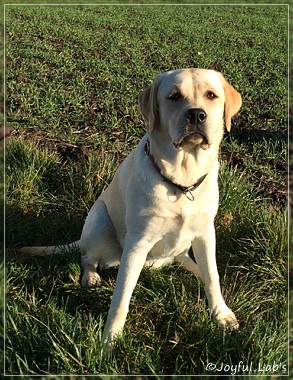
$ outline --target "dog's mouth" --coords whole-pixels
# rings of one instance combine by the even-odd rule
[[[182,149],[184,146],[189,145],[195,146],[200,145],[200,147],[204,150],[205,150],[209,149],[211,144],[212,144],[208,139],[206,135],[202,132],[197,131],[195,132],[187,133],[182,136],[176,141],[173,144],[176,149]]]

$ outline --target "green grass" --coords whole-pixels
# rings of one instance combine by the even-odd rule
[[[12,129],[6,145],[6,357],[5,370],[7,375],[60,374],[82,375],[93,374],[169,374],[178,377],[182,375],[229,375],[239,363],[251,366],[254,372],[250,373],[241,367],[237,374],[275,376],[288,369],[286,280],[287,260],[286,182],[287,122],[287,7],[250,6],[236,7],[210,6],[192,7],[74,6],[70,7],[8,6],[6,10],[6,61],[7,125]],[[117,270],[104,271],[102,287],[93,290],[81,289],[80,284],[79,252],[73,252],[62,257],[32,258],[18,253],[16,249],[24,245],[61,244],[78,238],[86,215],[94,201],[111,180],[117,167],[144,134],[145,126],[137,106],[137,96],[160,71],[189,66],[211,68],[221,71],[243,96],[243,105],[239,114],[234,118],[231,136],[225,136],[221,150],[220,191],[220,207],[216,220],[218,265],[224,297],[239,319],[240,332],[223,332],[210,316],[201,282],[179,268],[166,268],[161,271],[143,270],[132,298],[124,335],[111,359],[102,355],[101,336],[115,283]],[[212,370],[206,366],[213,362],[217,367]]]

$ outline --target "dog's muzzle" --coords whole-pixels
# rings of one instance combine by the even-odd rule
[[[185,114],[185,121],[184,125],[183,132],[179,138],[174,143],[175,148],[181,148],[184,144],[200,145],[202,149],[208,149],[211,144],[208,139],[204,131],[205,124],[207,119],[207,114],[204,109],[198,108],[192,108],[187,110]]]

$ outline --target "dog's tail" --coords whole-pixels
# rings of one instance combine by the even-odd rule
[[[67,252],[72,249],[80,249],[80,240],[64,245],[56,246],[51,246],[31,247],[23,247],[18,251],[25,253],[27,253],[32,256],[44,256],[56,254],[63,254]]]

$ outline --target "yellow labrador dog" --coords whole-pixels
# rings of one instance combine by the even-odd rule
[[[111,345],[122,332],[128,311],[130,300],[143,266],[155,268],[174,263],[202,278],[211,312],[221,327],[235,329],[239,326],[234,314],[227,306],[221,293],[216,261],[214,218],[218,207],[218,152],[224,129],[224,119],[227,130],[230,130],[232,117],[239,111],[242,102],[240,94],[228,83],[220,73],[212,70],[190,68],[166,72],[157,76],[149,87],[140,94],[139,101],[140,109],[148,124],[148,131],[134,150],[119,167],[110,185],[100,196],[91,209],[86,219],[80,240],[65,246],[39,247],[23,247],[22,251],[34,255],[46,255],[63,252],[71,247],[79,247],[82,255],[81,262],[83,271],[82,285],[89,287],[98,285],[101,281],[97,269],[120,265],[116,285],[111,304],[103,337],[104,342]],[[196,263],[187,254],[192,245]]]

